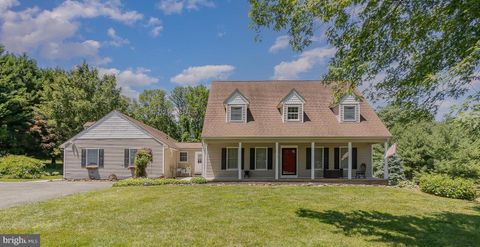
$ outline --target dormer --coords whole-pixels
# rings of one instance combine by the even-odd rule
[[[339,113],[338,118],[340,122],[360,122],[360,103],[354,95],[346,95],[340,100],[339,107]]]
[[[229,123],[246,123],[247,121],[247,111],[249,103],[248,99],[237,89],[235,89],[235,91],[224,101],[224,105],[226,110],[226,122]]]
[[[280,102],[278,106],[277,106],[280,110],[282,114],[282,120],[285,124],[285,122],[298,122],[303,123],[304,119],[304,109],[305,99],[294,89],[292,89]]]

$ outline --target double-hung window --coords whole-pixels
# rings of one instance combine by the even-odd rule
[[[340,161],[340,168],[347,169],[348,169],[348,148],[346,147],[340,147],[339,157],[338,157]]]
[[[234,147],[236,148],[227,148],[227,169],[231,170],[238,169],[238,148]]]
[[[99,161],[99,149],[86,149],[86,165],[89,166],[98,166],[100,162]]]
[[[316,170],[320,170],[323,169],[323,148],[315,148],[315,152],[314,156],[315,160],[314,162],[314,166]]]
[[[244,122],[244,113],[243,106],[230,106],[230,122]]]
[[[137,149],[129,149],[128,151],[129,157],[128,162],[128,166],[133,167],[131,166],[135,166],[135,158],[137,153]]]
[[[267,148],[255,148],[255,170],[267,170]]]
[[[188,162],[188,152],[186,152],[182,151],[181,153],[180,151],[179,157],[179,161],[182,162]]]
[[[287,121],[299,121],[300,119],[300,111],[299,106],[287,106]]]
[[[353,122],[357,121],[357,110],[355,105],[343,105],[343,121],[349,122]]]

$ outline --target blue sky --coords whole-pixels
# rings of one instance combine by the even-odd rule
[[[115,74],[124,95],[137,98],[139,93],[145,89],[160,88],[169,91],[175,86],[203,84],[207,85],[213,80],[319,79],[326,71],[326,65],[335,52],[325,41],[321,32],[315,34],[315,42],[302,53],[291,52],[286,34],[266,30],[262,31],[262,42],[254,42],[256,33],[248,27],[250,23],[248,16],[249,6],[248,1],[236,0],[178,0],[126,1],[115,0],[99,1],[88,0],[82,1],[57,0],[47,1],[38,1],[0,0],[0,41],[10,53],[26,53],[37,60],[40,66],[70,68],[84,60],[98,68],[101,73]],[[441,104],[439,116],[443,115],[455,101],[451,100]]]
[[[40,66],[70,68],[84,60],[97,67],[103,73],[115,73],[126,96],[135,97],[145,88],[160,88],[169,90],[178,85],[208,84],[211,80],[224,79],[238,80],[259,79],[318,79],[326,71],[325,67],[334,50],[319,40],[302,54],[292,52],[283,33],[278,33],[267,30],[262,33],[262,42],[255,42],[255,32],[248,27],[250,22],[248,16],[249,6],[247,1],[176,0],[134,1],[39,1],[0,0],[1,26],[0,41],[8,51],[18,53],[25,52],[38,61]]]

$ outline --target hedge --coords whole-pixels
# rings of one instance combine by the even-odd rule
[[[0,177],[27,179],[34,178],[38,178],[42,177],[44,165],[42,161],[37,159],[19,155],[10,155],[0,158]]]
[[[452,178],[446,175],[425,175],[420,178],[420,184],[419,184],[421,191],[431,194],[439,196],[457,199],[474,200],[477,196],[474,182],[461,178]]]
[[[180,180],[168,178],[157,179],[141,178],[129,178],[122,180],[118,181],[113,184],[114,187],[138,186],[155,186],[159,185],[178,184],[194,184],[206,183],[206,179],[204,182],[197,179],[195,181],[193,177],[191,181],[187,180]]]

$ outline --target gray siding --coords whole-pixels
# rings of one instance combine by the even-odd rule
[[[147,168],[147,175],[150,177],[159,177],[163,176],[163,145],[152,138],[148,139],[101,139],[79,140],[74,140],[72,144],[65,148],[65,170],[64,177],[67,179],[89,179],[89,172],[97,179],[107,179],[110,174],[114,174],[119,178],[126,178],[132,176],[132,170],[124,167],[124,149],[129,148],[151,148],[153,155],[153,162]],[[81,150],[84,148],[97,148],[104,149],[104,167],[89,171],[89,170],[81,167]]]
[[[106,117],[103,121],[93,126],[87,131],[76,137],[76,139],[100,139],[107,138],[111,139],[118,138],[151,138],[150,136],[129,121],[125,119],[115,112],[113,112],[110,116]]]
[[[221,170],[221,149],[227,147],[238,147],[238,143],[223,143],[221,144],[208,144],[208,158],[206,179],[230,179],[234,180],[238,179],[238,170]],[[265,179],[275,179],[275,143],[243,143],[241,147],[245,148],[245,163],[244,170],[250,170],[250,152],[250,148],[261,147],[273,148],[273,169],[264,171],[251,170],[250,173],[250,178]],[[311,178],[311,170],[306,168],[306,148],[310,147],[311,143],[279,143],[279,152],[281,153],[282,146],[297,146],[297,178]],[[371,170],[371,144],[361,143],[352,143],[352,147],[357,147],[357,158],[358,168],[363,163],[367,165],[366,172],[366,177],[372,177]],[[348,145],[346,144],[328,144],[316,143],[315,147],[329,147],[329,164],[328,169],[333,170],[334,168],[334,148]],[[323,170],[315,170],[315,177],[319,178],[323,177]],[[281,178],[281,156],[279,153],[279,178]],[[347,169],[344,169],[344,178],[347,178]],[[355,177],[356,170],[352,168],[352,176]]]
[[[185,168],[190,167],[192,175],[195,175],[195,153],[198,152],[202,153],[202,149],[183,149],[181,150],[174,153],[176,153],[175,160],[176,167],[175,168],[175,174],[176,172],[176,168]],[[188,159],[187,162],[180,162],[179,155],[180,157],[180,152],[187,152]],[[202,171],[198,171],[198,174],[201,174]]]

